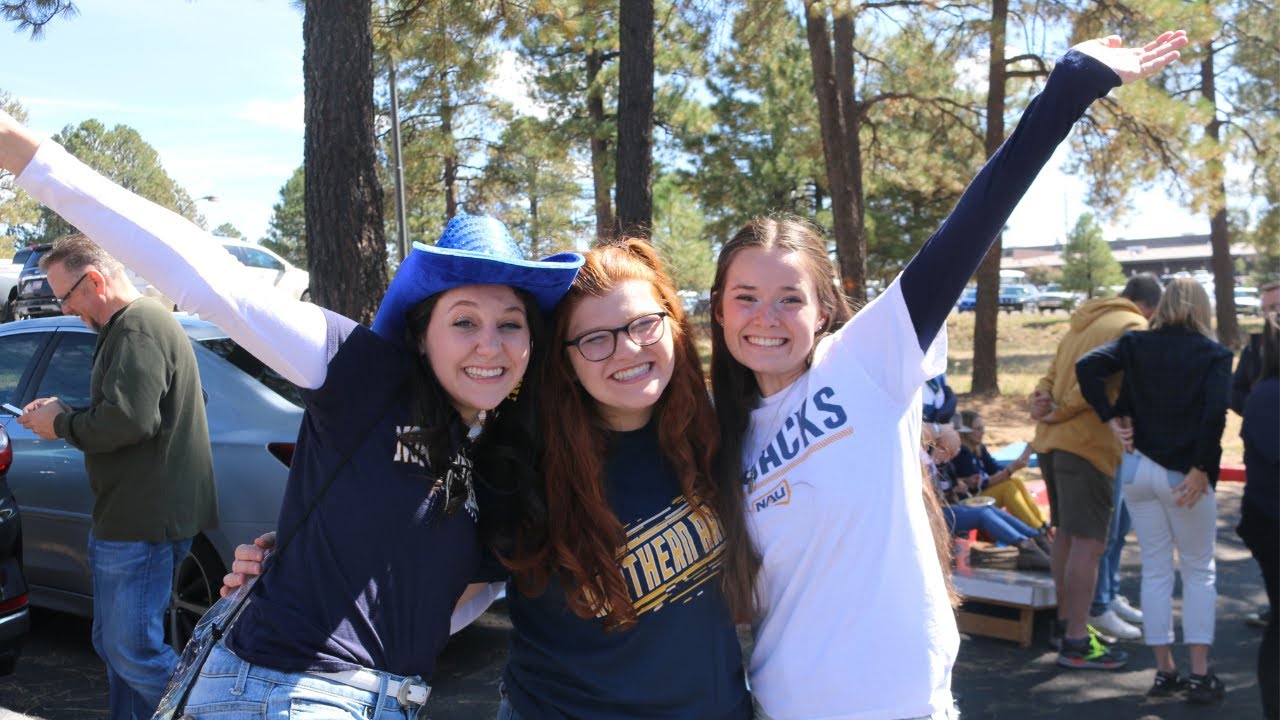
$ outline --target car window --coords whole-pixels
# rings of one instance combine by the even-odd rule
[[[302,407],[302,402],[297,387],[242,347],[229,338],[208,338],[196,340],[199,344],[215,353],[271,390],[281,397],[295,405]]]
[[[58,340],[36,392],[35,397],[58,397],[71,408],[85,408],[90,406],[90,381],[93,365],[93,357],[97,339],[95,334],[76,332],[57,333]]]
[[[43,333],[26,332],[7,335],[0,338],[0,402],[20,404],[19,387],[23,376],[28,372],[45,342],[47,335]]]
[[[34,268],[38,268],[39,260],[47,251],[47,249],[35,249],[30,251],[24,264],[23,270],[26,271]]]
[[[245,264],[251,267],[266,269],[277,271],[283,269],[282,264],[277,260],[268,254],[259,250],[251,248],[242,248],[245,260]]]
[[[28,258],[32,253],[31,248],[22,248],[15,253],[11,261],[13,264],[24,265],[24,267]]]

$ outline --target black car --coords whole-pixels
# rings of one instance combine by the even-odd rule
[[[28,603],[28,591],[21,563],[21,518],[17,503],[7,484],[7,473],[13,458],[13,453],[7,432],[0,428],[0,675],[7,675],[13,672],[19,652],[29,632],[30,622]]]
[[[15,297],[12,303],[11,318],[19,320],[33,318],[58,316],[62,314],[61,307],[48,284],[45,271],[39,267],[39,260],[53,246],[48,243],[32,246],[24,267],[19,274]]]

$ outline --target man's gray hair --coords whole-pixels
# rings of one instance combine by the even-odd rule
[[[92,266],[107,277],[116,278],[123,276],[124,266],[112,256],[82,233],[77,232],[62,237],[54,241],[52,248],[40,258],[39,267],[46,272],[50,266],[60,263],[71,274],[81,274],[87,267]]]

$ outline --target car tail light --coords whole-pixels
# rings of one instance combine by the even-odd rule
[[[0,474],[4,474],[8,470],[12,463],[13,457],[13,451],[7,431],[0,427]]]
[[[287,467],[291,466],[295,448],[295,443],[268,443],[267,448],[269,452]]]
[[[52,295],[46,283],[44,278],[27,278],[18,283],[18,297],[36,297],[44,295]]]
[[[24,593],[6,601],[0,602],[0,613],[7,613],[14,610],[22,608],[28,604],[28,594]]]

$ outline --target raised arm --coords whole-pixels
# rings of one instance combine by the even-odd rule
[[[1031,101],[1014,131],[975,177],[950,215],[905,268],[901,277],[902,291],[922,350],[930,346],[964,287],[1034,179],[1086,108],[1114,87],[1155,74],[1179,56],[1178,49],[1188,44],[1184,31],[1166,32],[1142,48],[1124,48],[1118,35],[1077,44],[1057,63],[1042,93]]]
[[[0,166],[17,175],[17,184],[174,300],[182,308],[218,325],[242,346],[292,382],[308,389],[321,386],[326,376],[328,359],[336,344],[329,338],[329,323],[320,307],[288,298],[261,283],[202,230],[179,215],[123,189],[66,153],[60,146],[23,127],[0,110]]]

